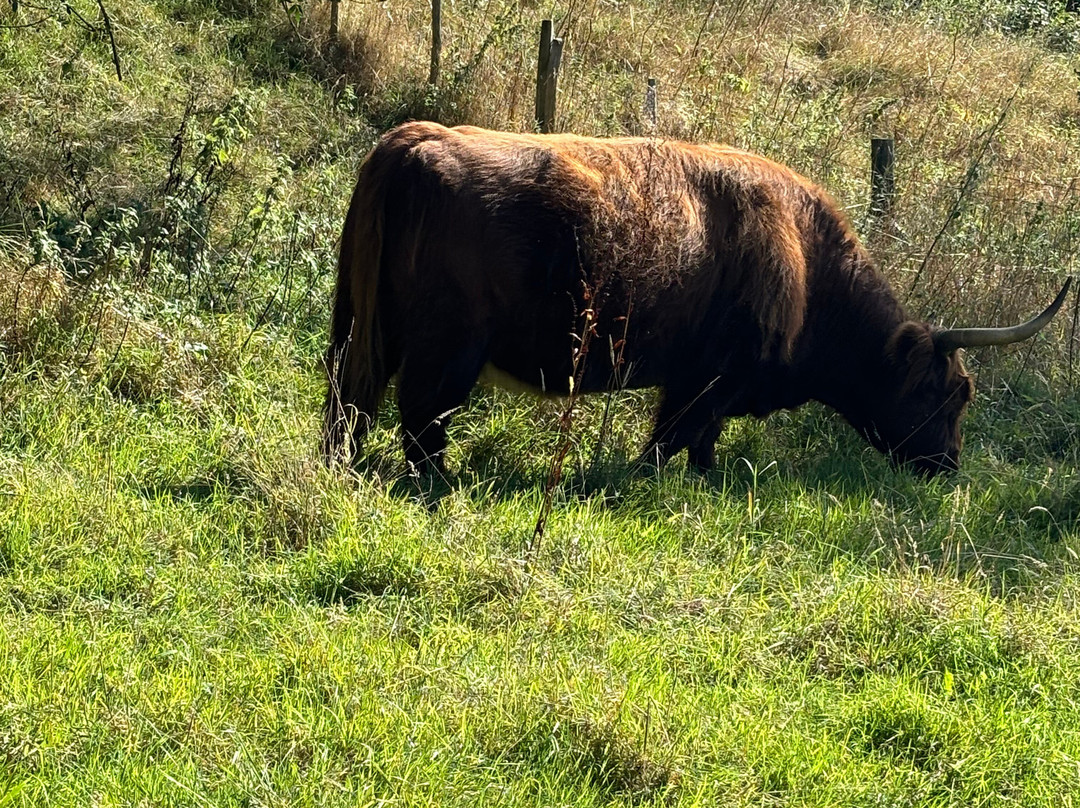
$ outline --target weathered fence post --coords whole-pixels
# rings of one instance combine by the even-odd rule
[[[893,138],[871,138],[871,187],[870,210],[871,216],[886,216],[892,213],[895,196],[895,179],[894,175],[895,157],[895,144]]]
[[[650,77],[647,81],[647,86],[645,100],[645,112],[652,128],[655,129],[657,124],[657,83],[655,78]]]
[[[339,4],[340,0],[330,0],[330,29],[329,33],[331,42],[336,42],[339,34]]]
[[[430,68],[428,82],[432,87],[437,85],[440,73],[441,51],[441,0],[431,0],[432,16],[432,31],[430,61]]]
[[[553,25],[551,20],[542,20],[538,61],[536,95],[536,119],[539,132],[548,133],[554,129],[558,73],[562,55],[563,39],[552,37]]]

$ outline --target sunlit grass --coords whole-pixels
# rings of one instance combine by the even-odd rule
[[[600,469],[589,467],[588,410],[542,546],[529,548],[550,447],[536,437],[537,405],[502,393],[483,393],[459,419],[456,465],[436,501],[395,476],[336,478],[314,462],[315,404],[301,366],[262,365],[258,373],[227,378],[193,413],[172,404],[134,405],[101,385],[74,388],[9,376],[0,462],[0,682],[0,743],[8,784],[18,804],[165,803],[350,805],[382,799],[408,804],[759,804],[775,800],[817,804],[1056,804],[1077,785],[1076,684],[1080,662],[1075,625],[1076,455],[1038,434],[1026,442],[1026,460],[1005,463],[976,446],[959,477],[929,484],[892,471],[837,419],[819,410],[735,425],[722,440],[723,467],[704,479],[675,465],[656,476],[630,473],[627,458],[614,449]],[[391,412],[372,443],[387,470],[399,463]],[[616,403],[619,428],[640,431],[638,401]],[[496,431],[500,464],[478,458]]]
[[[559,110],[563,128],[597,135],[645,131],[640,99],[648,75],[660,79],[660,135],[733,141],[787,162],[825,184],[850,212],[914,313],[944,321],[1004,321],[1036,311],[1076,263],[1076,87],[1058,19],[1013,38],[1003,3],[712,4],[677,3],[447,4],[443,86],[425,88],[428,2],[343,3],[342,42],[329,45],[322,3],[292,22],[269,0],[107,1],[126,78],[115,81],[108,42],[56,3],[41,0],[47,23],[0,30],[0,805],[442,806],[779,805],[926,806],[1073,805],[1080,793],[1079,448],[1070,317],[1022,348],[969,356],[979,380],[960,474],[927,482],[895,470],[822,406],[731,423],[718,445],[719,469],[702,478],[677,460],[660,473],[631,467],[648,433],[654,393],[586,399],[575,414],[571,446],[543,540],[533,540],[558,435],[559,406],[497,391],[477,391],[452,427],[448,478],[420,486],[406,476],[391,399],[354,474],[331,474],[316,457],[323,386],[321,360],[338,228],[359,161],[380,129],[412,115],[527,130],[537,21],[550,13],[567,42]],[[875,231],[864,218],[869,135],[897,137],[900,193],[894,222]],[[97,2],[69,4],[94,26]]]

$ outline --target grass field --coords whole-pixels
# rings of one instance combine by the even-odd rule
[[[447,3],[443,86],[428,92],[425,2],[343,3],[342,42],[326,42],[324,5],[235,0],[107,0],[123,78],[118,81],[98,2],[37,0],[1,22],[0,43],[0,806],[1068,806],[1080,804],[1080,400],[1074,380],[1076,301],[1033,343],[968,356],[979,377],[960,474],[928,482],[894,470],[837,417],[820,406],[732,424],[719,442],[720,469],[702,478],[678,460],[657,474],[629,467],[649,431],[650,394],[582,401],[543,539],[533,538],[558,442],[559,404],[479,390],[453,427],[449,477],[424,490],[406,475],[390,405],[354,474],[331,474],[317,460],[324,346],[336,240],[357,165],[381,129],[410,115],[528,129],[536,21],[550,13],[568,42],[560,111],[564,128],[597,135],[640,130],[644,78],[660,77],[662,134],[729,141],[763,151],[823,182],[850,213],[913,312],[951,324],[1013,320],[1037,311],[1077,265],[1080,108],[1074,21],[1051,3],[686,3]],[[881,132],[898,138],[900,196],[893,224],[872,231],[866,218],[868,138]]]

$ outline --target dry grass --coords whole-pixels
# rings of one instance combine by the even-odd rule
[[[66,276],[58,268],[42,263],[35,263],[27,259],[17,251],[0,252],[0,344],[14,350],[25,347],[35,329],[44,323],[63,319],[68,308],[69,292]]]
[[[949,322],[1011,321],[1031,314],[1047,301],[1064,276],[1075,272],[1074,246],[1080,215],[1073,179],[1080,175],[1080,157],[1067,146],[1080,125],[1076,78],[1067,57],[1050,53],[1035,42],[991,33],[960,35],[921,21],[806,3],[745,2],[674,14],[665,3],[643,2],[617,7],[597,0],[570,3],[556,19],[556,31],[566,42],[560,85],[559,128],[580,133],[606,135],[649,131],[642,112],[646,78],[657,77],[660,88],[658,134],[681,138],[726,141],[769,154],[824,184],[865,228],[870,135],[895,137],[898,145],[898,198],[892,223],[872,240],[874,251],[916,313]],[[536,32],[547,7],[498,1],[449,7],[444,14],[444,79],[437,96],[403,98],[403,87],[422,87],[427,68],[429,4],[413,0],[394,4],[343,2],[343,50],[362,54],[363,76],[343,75],[372,99],[398,99],[386,122],[420,115],[518,131],[532,128],[532,85]],[[1067,317],[1053,324],[1060,357],[1066,350]],[[311,18],[312,31],[322,31],[325,20]]]

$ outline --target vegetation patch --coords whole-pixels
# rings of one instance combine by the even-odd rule
[[[915,692],[898,691],[890,701],[874,701],[851,720],[852,740],[866,752],[895,757],[925,771],[945,771],[951,766],[950,750],[955,749],[958,741],[955,729],[950,727],[947,718],[936,714]]]
[[[420,575],[416,570],[400,567],[391,563],[370,565],[362,563],[354,564],[339,564],[324,570],[311,584],[311,597],[317,603],[325,606],[338,603],[348,608],[364,597],[403,596],[413,596],[419,591]]]
[[[538,719],[514,730],[507,728],[504,735],[516,737],[510,746],[492,751],[505,765],[544,768],[554,765],[580,779],[587,788],[595,790],[602,803],[671,804],[677,801],[681,773],[641,753],[629,737],[612,722],[597,723],[587,718],[570,714],[563,708],[549,704],[537,707]]]

